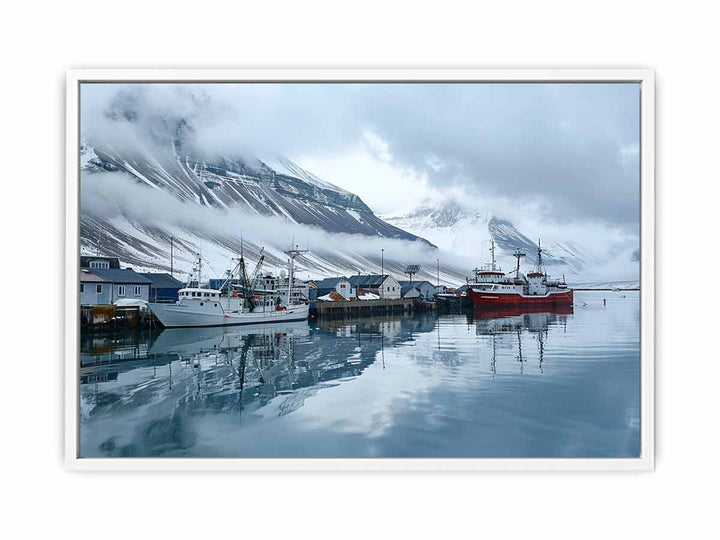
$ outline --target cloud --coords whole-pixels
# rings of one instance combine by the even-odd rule
[[[238,238],[242,237],[260,245],[282,249],[288,246],[292,237],[302,243],[302,247],[309,247],[314,253],[333,256],[339,251],[348,255],[356,254],[373,259],[378,257],[382,248],[395,260],[434,260],[438,257],[438,251],[421,242],[339,233],[331,233],[316,227],[289,222],[283,218],[275,216],[252,215],[215,207],[203,206],[181,201],[165,191],[148,187],[126,173],[119,172],[81,173],[81,205],[84,214],[98,216],[111,222],[116,218],[124,218],[143,225],[163,228],[178,227],[196,232]],[[460,268],[470,268],[470,261],[450,253],[442,253],[443,261]]]
[[[221,156],[271,156],[284,155],[331,182],[357,194],[377,212],[387,214],[406,212],[426,198],[458,197],[515,222],[524,222],[529,230],[559,226],[568,229],[589,223],[637,237],[639,228],[639,84],[587,84],[565,83],[521,84],[472,83],[334,84],[83,84],[81,91],[83,132],[142,150],[142,143],[131,139],[137,133],[122,126],[141,124],[148,136],[167,137],[168,127],[183,133],[185,144],[191,144],[200,151]]]

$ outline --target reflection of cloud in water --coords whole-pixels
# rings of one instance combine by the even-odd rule
[[[365,320],[325,322],[318,326],[223,329],[195,329],[191,332],[175,331],[123,340],[84,344],[81,392],[82,413],[81,444],[82,455],[233,456],[629,456],[639,452],[639,328],[637,322],[638,296],[611,297],[603,310],[599,293],[587,293],[587,306],[570,313],[523,313],[474,318],[463,315],[421,316],[395,320]],[[142,356],[111,360],[113,344],[124,350],[137,350]]]

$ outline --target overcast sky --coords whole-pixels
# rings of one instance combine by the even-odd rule
[[[176,85],[84,85],[82,95],[83,129],[92,130],[118,92],[130,94],[136,106],[147,113],[186,117],[195,131],[198,144],[222,154],[244,153],[262,156],[285,155],[325,179],[359,195],[377,214],[404,214],[426,201],[452,197],[486,212],[492,212],[511,219],[565,225],[594,223],[635,235],[639,224],[639,86],[635,84],[463,84],[228,84]]]

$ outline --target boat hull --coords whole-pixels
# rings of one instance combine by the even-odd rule
[[[254,313],[225,313],[221,310],[213,312],[203,309],[195,309],[191,306],[185,306],[178,304],[149,303],[149,306],[155,316],[165,328],[173,328],[232,326],[262,324],[267,324],[308,320],[309,309],[307,305],[292,306],[286,309],[278,311],[269,311]]]
[[[560,292],[550,292],[545,295],[523,295],[516,293],[502,293],[479,291],[469,288],[466,293],[472,302],[474,307],[542,307],[571,306],[573,303],[573,293],[572,289]]]

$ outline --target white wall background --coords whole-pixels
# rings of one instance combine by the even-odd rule
[[[108,538],[239,537],[436,537],[620,538],[654,535],[706,537],[717,527],[718,384],[717,313],[718,119],[720,88],[717,61],[717,17],[706,2],[488,2],[266,2],[158,2],[126,0],[122,2],[4,3],[0,39],[3,61],[1,154],[3,255],[2,364],[2,515],[0,527],[5,537],[64,536]],[[62,461],[62,315],[64,69],[86,67],[187,67],[298,66],[645,67],[657,69],[658,185],[657,470],[650,474],[81,474],[64,472]],[[704,285],[679,286],[702,271]],[[709,298],[689,292],[715,290]]]

